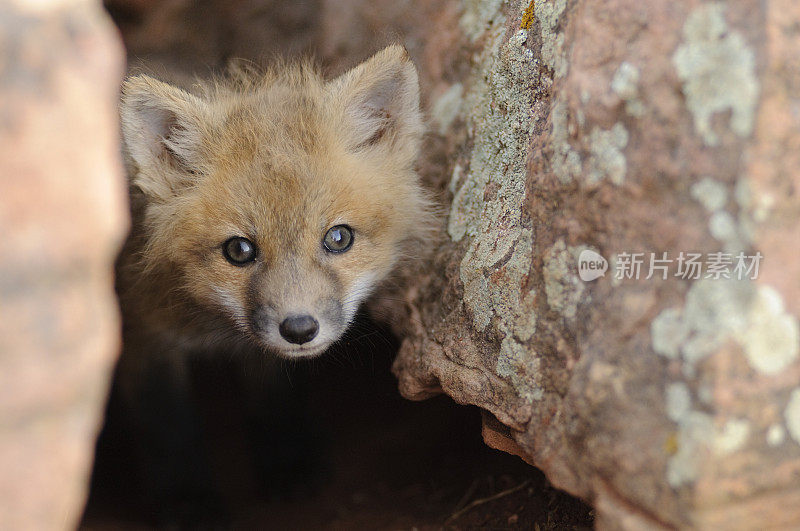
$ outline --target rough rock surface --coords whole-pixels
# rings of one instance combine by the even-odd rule
[[[101,420],[110,368],[117,355],[119,324],[113,288],[112,264],[127,223],[127,210],[117,136],[116,101],[124,53],[98,2],[34,2],[14,1],[0,6],[0,228],[4,244],[0,248],[0,491],[0,529],[62,529],[75,527],[84,502],[97,428]]]
[[[790,2],[674,2],[538,0],[534,2],[464,2],[457,24],[473,45],[472,72],[431,101],[433,123],[458,145],[449,159],[451,201],[447,221],[447,239],[432,268],[426,284],[414,286],[408,293],[413,325],[394,366],[403,395],[418,400],[441,392],[491,412],[484,427],[485,440],[542,468],[553,483],[594,503],[600,528],[685,527],[749,529],[800,525],[800,333],[800,280],[795,249],[800,237],[798,190],[800,8]],[[611,260],[606,275],[586,283],[578,276],[578,257],[589,249]],[[705,264],[699,279],[677,277],[679,253],[700,252]],[[757,280],[735,280],[739,253],[763,255]],[[640,278],[615,278],[628,271],[624,253],[644,253]],[[731,280],[713,278],[712,253],[728,263]],[[665,258],[672,261],[664,279],[660,268],[648,279],[651,256]]]
[[[122,27],[133,57],[161,57],[164,72],[177,62],[171,50],[201,58],[197,64],[221,65],[231,54],[258,60],[274,52],[313,51],[333,73],[358,62],[390,40],[403,40],[418,66],[431,130],[420,167],[422,176],[440,193],[447,213],[437,254],[417,272],[407,272],[407,290],[375,304],[406,339],[394,367],[403,395],[417,400],[441,393],[485,409],[484,437],[489,444],[520,456],[541,468],[556,485],[595,503],[599,528],[675,527],[750,528],[800,526],[800,301],[800,263],[794,250],[800,238],[800,110],[800,7],[790,0],[709,2],[618,0],[308,0],[291,4],[271,2],[205,2],[200,18],[185,1],[126,3],[108,0],[109,7],[127,5],[130,27]],[[757,280],[706,279],[708,258],[747,255],[763,254]],[[611,260],[605,275],[593,281],[580,280],[576,261],[587,250]],[[697,280],[676,276],[680,253],[701,253],[706,266]],[[640,278],[615,278],[632,253],[643,253]],[[665,279],[657,268],[648,280],[650,257],[671,259]],[[246,37],[259,24],[264,37]],[[281,34],[282,19],[296,30]]]

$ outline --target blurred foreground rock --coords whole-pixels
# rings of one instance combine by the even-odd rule
[[[0,10],[0,223],[3,244],[0,248],[0,479],[0,529],[72,529],[78,522],[85,497],[96,433],[101,420],[110,370],[118,351],[119,322],[113,289],[112,264],[127,223],[125,188],[119,157],[116,104],[124,57],[117,36],[97,2],[27,2],[4,3]]]
[[[124,29],[133,56],[151,53],[170,67],[167,32],[215,67],[232,54],[258,60],[273,52],[313,49],[333,73],[362,60],[390,40],[403,40],[419,67],[431,128],[420,165],[422,176],[441,193],[449,214],[438,254],[420,271],[408,273],[407,291],[374,304],[406,339],[394,367],[404,396],[419,400],[442,392],[485,410],[484,438],[493,446],[515,453],[544,470],[553,483],[594,503],[599,527],[609,529],[690,527],[732,529],[800,526],[800,260],[796,251],[800,237],[800,8],[790,0],[709,2],[618,0],[436,0],[310,0],[298,3],[240,2],[226,11],[204,2],[205,16],[221,12],[214,39],[192,44],[192,16],[177,16],[169,9],[191,9],[187,2],[143,3]],[[600,268],[609,260],[604,276],[587,282],[578,275],[578,257],[586,250]],[[238,28],[253,29],[252,20],[264,21],[263,38],[240,41]],[[741,258],[761,256],[758,272],[736,269]],[[274,28],[285,18],[304,30],[287,37]],[[699,253],[700,273],[692,270],[689,253]]]

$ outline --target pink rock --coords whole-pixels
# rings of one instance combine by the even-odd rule
[[[118,352],[119,320],[113,288],[112,264],[127,224],[127,206],[118,146],[116,104],[122,69],[122,50],[113,29],[97,4],[60,8],[16,2],[3,9],[0,45],[4,51],[0,90],[0,158],[4,174],[0,182],[0,225],[4,239],[0,251],[0,410],[0,500],[0,527],[4,529],[53,529],[74,527],[81,513],[111,367]]]

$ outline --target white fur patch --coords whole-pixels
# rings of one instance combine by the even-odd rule
[[[375,287],[378,275],[374,272],[367,272],[356,278],[342,303],[345,320],[348,324],[351,323],[361,303],[371,294]]]
[[[214,301],[223,307],[234,321],[236,325],[244,330],[247,330],[247,320],[245,315],[243,315],[242,308],[237,299],[228,291],[218,286],[213,286],[212,288]]]

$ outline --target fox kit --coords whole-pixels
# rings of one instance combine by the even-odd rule
[[[340,77],[327,82],[308,64],[283,66],[258,75],[234,71],[228,79],[199,84],[187,91],[142,75],[126,80],[120,107],[134,227],[118,263],[118,287],[124,320],[124,348],[117,371],[116,390],[132,407],[148,404],[154,408],[161,424],[187,422],[180,406],[171,414],[163,396],[178,395],[167,386],[153,397],[152,375],[164,380],[173,361],[188,353],[222,350],[229,353],[248,349],[291,359],[316,357],[343,335],[361,303],[390,272],[400,257],[407,255],[425,238],[431,226],[430,204],[414,170],[422,133],[417,71],[402,46],[390,46]],[[153,419],[141,419],[138,436],[158,438]],[[163,448],[173,443],[147,442],[156,458],[183,450]],[[166,491],[170,479],[155,479]],[[173,376],[175,381],[186,379],[178,369]],[[163,474],[168,465],[154,465]]]
[[[395,44],[338,78],[326,83],[311,67],[300,65],[279,68],[254,79],[252,75],[234,75],[232,81],[209,83],[190,93],[144,76],[133,77],[124,84],[121,111],[125,150],[133,192],[135,229],[120,265],[121,296],[128,329],[162,345],[183,348],[245,342],[286,358],[316,357],[341,337],[360,305],[415,240],[423,238],[430,225],[429,204],[413,170],[422,133],[417,73],[405,50]]]

